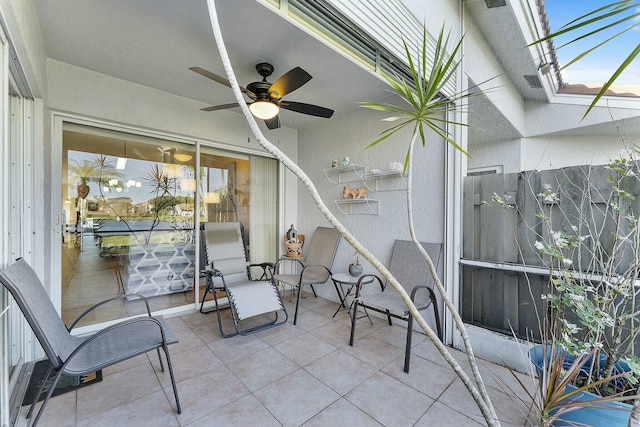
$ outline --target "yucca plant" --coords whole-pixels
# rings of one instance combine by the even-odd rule
[[[348,231],[328,208],[322,199],[313,183],[301,168],[273,144],[265,138],[245,102],[230,61],[221,32],[214,0],[207,0],[212,27],[216,43],[226,74],[238,103],[257,142],[297,176],[307,189],[316,206],[329,222],[358,253],[371,264],[398,293],[405,303],[417,323],[463,382],[476,402],[489,426],[496,426],[500,425],[479,373],[478,367],[461,320],[454,306],[449,301],[447,305],[454,314],[458,328],[463,335],[471,363],[475,384],[464,371],[435,333],[422,317],[406,292],[397,280],[379,260]],[[427,64],[426,31],[420,63],[426,66],[416,65],[407,49],[408,56],[415,79],[431,82],[421,87],[422,94],[418,98],[427,101],[426,105],[409,93],[409,85],[401,84],[400,88],[407,88],[406,95],[415,101],[414,113],[408,113],[413,117],[418,118],[417,132],[424,138],[426,128],[432,129],[448,141],[458,147],[450,136],[447,130],[442,130],[436,123],[445,126],[458,125],[446,118],[439,118],[438,114],[453,110],[449,103],[466,97],[462,94],[446,99],[441,93],[445,84],[455,76],[458,64],[454,59],[460,50],[461,40],[453,49],[450,56],[446,55],[448,38],[444,40],[442,31],[431,61],[433,74],[429,76],[423,74]],[[407,154],[405,168],[411,156],[412,143]],[[427,257],[427,261],[435,272],[433,265]],[[391,131],[386,134],[390,136],[395,132]],[[396,111],[401,116],[403,111]]]
[[[549,345],[532,347],[529,353],[529,358],[523,355],[523,358],[536,362],[536,368],[529,368],[528,376],[530,383],[514,374],[515,379],[525,393],[526,397],[521,399],[524,404],[531,405],[530,421],[542,427],[557,425],[575,425],[572,421],[566,418],[569,413],[584,407],[605,407],[611,403],[632,400],[634,396],[624,395],[623,391],[605,396],[598,397],[596,401],[583,399],[584,393],[629,375],[629,372],[621,372],[590,382],[575,386],[590,368],[592,362],[597,354],[597,347],[592,348],[591,351],[572,356],[564,349],[551,340]],[[510,390],[512,395],[517,396],[521,395],[515,390]]]
[[[438,135],[464,155],[469,155],[453,138],[450,131],[453,126],[466,126],[450,118],[460,107],[460,102],[474,94],[468,90],[456,93],[448,93],[448,86],[456,80],[460,63],[459,53],[462,47],[463,37],[453,45],[450,32],[446,36],[444,27],[440,30],[432,55],[428,49],[427,31],[424,27],[422,41],[415,56],[406,40],[402,40],[412,80],[408,81],[398,76],[384,76],[402,102],[398,104],[367,101],[361,103],[362,107],[382,112],[389,115],[382,120],[389,122],[400,122],[384,130],[378,139],[366,147],[371,148],[384,141],[392,142],[390,138],[405,128],[413,129],[411,140],[398,139],[392,141],[401,145],[400,149],[406,148],[404,170],[407,180],[407,216],[410,235],[412,240],[428,266],[435,285],[452,317],[461,336],[480,394],[476,399],[481,396],[487,406],[484,410],[493,411],[481,378],[464,323],[437,274],[435,266],[415,233],[413,206],[413,178],[412,157],[416,142],[420,141],[423,147],[426,146],[426,131],[432,131]],[[495,411],[490,415],[495,417]]]
[[[602,6],[567,23],[554,32],[532,43],[538,44],[565,34],[574,37],[556,49],[561,49],[570,44],[601,35],[604,31],[616,30],[616,33],[582,52],[559,69],[564,70],[587,55],[606,45],[613,40],[630,31],[637,30],[640,25],[640,0],[618,0]],[[623,61],[604,84],[586,111],[583,117],[587,116],[618,78],[640,54],[640,41],[636,46],[630,45],[630,53]]]

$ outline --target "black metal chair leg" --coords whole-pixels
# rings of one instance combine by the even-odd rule
[[[302,293],[302,289],[303,285],[301,283],[298,288],[296,305],[295,309],[294,320],[293,324],[296,325],[297,323],[298,313],[301,295]]]
[[[407,322],[407,332],[405,352],[404,371],[405,373],[409,373],[410,361],[411,354],[412,338],[412,332],[413,316],[409,315]]]
[[[177,409],[178,414],[181,414],[181,405],[179,400],[177,388],[176,384],[173,370],[168,349],[168,347],[166,344],[162,347],[165,353],[165,357],[167,358],[167,363],[174,393],[175,401],[176,401]]]
[[[355,304],[353,305],[352,318],[352,322],[349,345],[352,346],[354,345],[355,337],[355,333],[357,314],[357,309],[358,303],[354,300]]]
[[[53,370],[53,364],[50,363],[47,371],[40,386],[32,404],[26,416],[28,420],[32,415],[36,405],[48,380]]]
[[[62,375],[62,369],[57,372],[52,383],[38,412],[31,426],[35,427],[43,413],[45,408],[55,389]],[[35,406],[35,401],[34,404]]]

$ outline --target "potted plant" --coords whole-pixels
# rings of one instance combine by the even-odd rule
[[[360,276],[363,272],[363,268],[359,260],[359,253],[355,251],[354,255],[354,259],[352,263],[349,266],[348,270],[351,276],[356,277]]]

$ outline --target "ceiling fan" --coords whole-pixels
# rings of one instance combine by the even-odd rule
[[[300,67],[296,67],[284,74],[273,83],[268,83],[267,78],[273,73],[274,67],[268,63],[257,63],[256,68],[259,75],[263,77],[262,81],[249,83],[246,88],[240,87],[241,91],[253,101],[248,103],[249,109],[255,117],[264,120],[269,129],[276,129],[280,127],[280,123],[278,115],[280,108],[317,117],[330,118],[334,111],[330,109],[310,104],[292,101],[286,101],[281,98],[306,84],[312,77]],[[201,75],[231,88],[231,83],[227,79],[200,67],[190,67],[189,69]],[[213,111],[237,107],[238,103],[232,103],[202,108],[201,111]]]

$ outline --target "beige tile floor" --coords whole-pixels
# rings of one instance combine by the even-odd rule
[[[40,426],[190,426],[445,426],[449,427],[485,425],[479,410],[459,379],[424,335],[415,333],[410,374],[403,373],[403,345],[406,329],[400,326],[389,326],[382,319],[374,319],[374,327],[364,320],[359,323],[355,347],[348,346],[350,322],[345,310],[332,319],[337,304],[324,299],[310,297],[303,299],[297,327],[290,321],[285,325],[250,336],[224,339],[219,336],[215,314],[191,313],[167,320],[181,341],[170,349],[183,410],[181,415],[177,415],[168,374],[160,372],[155,351],[104,370],[103,382],[52,398],[41,420]],[[528,410],[523,403],[505,392],[519,387],[511,374],[504,368],[482,361],[481,368],[489,393],[503,426],[524,426]],[[468,369],[464,354],[452,349],[456,358]],[[23,406],[17,425],[26,426],[24,416],[27,408]],[[287,302],[291,314],[294,307]]]

